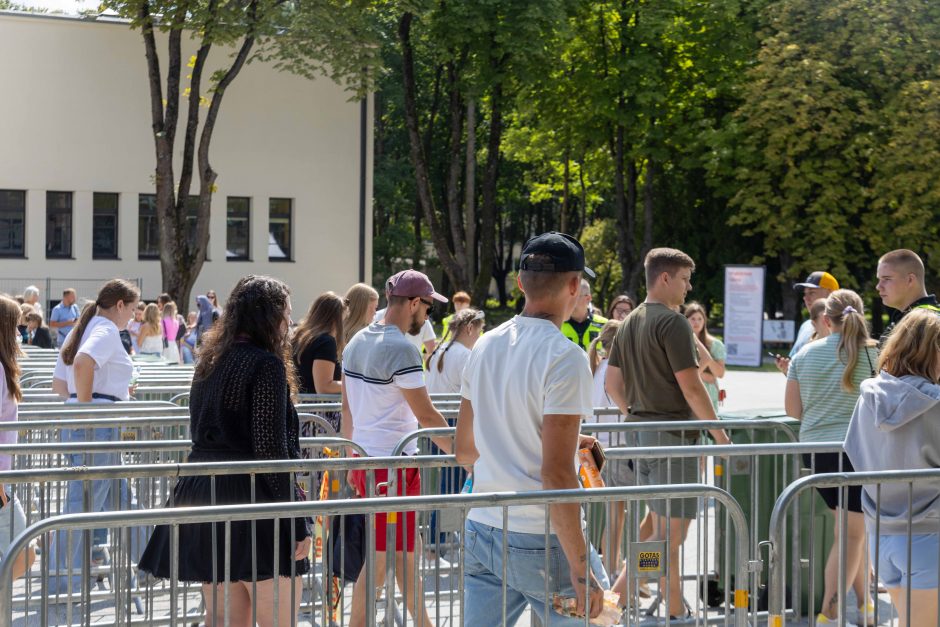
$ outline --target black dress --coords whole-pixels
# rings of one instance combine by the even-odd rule
[[[290,401],[286,373],[280,358],[249,343],[243,342],[234,345],[206,380],[193,381],[190,400],[192,449],[189,462],[290,459],[300,459],[298,417]],[[179,525],[178,580],[209,583],[225,581],[225,523],[197,523]],[[230,581],[264,580],[274,577],[274,552],[275,520],[257,520],[253,537],[251,520],[231,522]],[[171,505],[179,507],[252,503],[250,475],[181,477],[175,488]],[[294,543],[310,536],[310,520],[305,518],[279,520],[278,535],[279,575],[303,574],[309,571],[309,560],[293,561]],[[161,578],[170,578],[170,526],[162,525],[156,527],[139,563],[139,569]],[[287,502],[300,499],[288,473],[257,475],[254,502]],[[212,541],[213,525],[216,533],[215,552]],[[212,479],[216,482],[214,501],[212,494]],[[253,567],[252,551],[258,556]]]

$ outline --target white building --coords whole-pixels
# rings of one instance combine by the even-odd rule
[[[0,12],[0,82],[4,87],[0,105],[0,290],[18,294],[31,281],[44,290],[44,302],[59,300],[63,286],[74,285],[82,296],[94,295],[96,282],[116,276],[141,280],[145,298],[153,299],[162,291],[153,206],[155,156],[150,124],[149,91],[142,36],[120,21]],[[291,285],[297,319],[317,295],[326,290],[342,292],[353,283],[371,278],[371,234],[372,105],[350,101],[350,93],[326,78],[310,81],[256,62],[247,65],[226,92],[212,142],[210,160],[219,175],[212,205],[208,256],[192,296],[214,288],[223,300],[237,279],[248,273],[275,275]],[[178,159],[182,149],[187,101],[183,99],[176,145]],[[227,51],[213,50],[209,65],[222,66],[228,60]],[[166,45],[159,39],[162,70],[166,72]],[[199,193],[197,177],[191,193]]]

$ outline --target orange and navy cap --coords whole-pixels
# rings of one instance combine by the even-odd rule
[[[794,284],[793,288],[798,290],[808,288],[823,288],[832,291],[839,290],[839,284],[835,277],[828,272],[820,271],[816,271],[809,275],[804,282]]]

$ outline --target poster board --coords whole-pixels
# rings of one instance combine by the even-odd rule
[[[724,340],[727,351],[726,365],[758,367],[762,364],[762,336],[764,317],[764,299],[766,268],[762,266],[728,265],[725,269],[724,312]]]

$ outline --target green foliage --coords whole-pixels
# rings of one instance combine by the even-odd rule
[[[599,309],[605,310],[613,297],[620,293],[619,288],[622,277],[622,269],[617,256],[617,231],[612,219],[608,218],[600,220],[585,228],[580,241],[584,247],[587,264],[594,270],[596,277],[592,284],[592,291],[593,301]]]
[[[933,272],[939,274],[940,138],[940,4],[913,0],[713,0],[570,0],[545,3],[493,0],[447,3],[418,0],[376,9],[385,28],[383,52],[388,72],[380,78],[384,147],[376,162],[376,224],[402,234],[395,245],[418,247],[429,231],[424,223],[414,235],[415,189],[406,177],[410,166],[401,112],[400,63],[393,29],[404,6],[416,13],[414,32],[418,103],[430,164],[431,185],[441,206],[446,195],[450,145],[447,111],[447,67],[455,67],[460,97],[478,102],[476,204],[480,205],[490,106],[496,93],[502,100],[504,133],[500,136],[496,228],[501,268],[512,268],[511,257],[530,234],[561,227],[583,238],[590,263],[603,274],[594,286],[600,304],[638,275],[645,245],[678,246],[698,262],[692,297],[720,312],[724,264],[763,263],[779,283],[767,291],[769,307],[796,313],[798,303],[789,283],[823,267],[847,286],[870,292],[875,258],[888,249],[903,246],[922,252]],[[497,274],[497,286],[509,301],[510,277]],[[617,138],[622,136],[622,162],[618,163]],[[481,251],[480,233],[468,247]],[[468,139],[463,128],[460,151]]]

